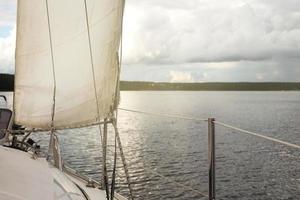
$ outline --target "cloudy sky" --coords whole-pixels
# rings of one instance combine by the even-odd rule
[[[126,0],[126,6],[124,22],[123,68],[121,76],[123,80],[158,81],[185,82],[228,81],[300,81],[300,0],[294,0]],[[14,66],[15,26],[16,0],[0,0],[0,73],[14,73]]]

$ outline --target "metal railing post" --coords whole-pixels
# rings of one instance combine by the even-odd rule
[[[107,119],[104,119],[103,131],[102,144],[102,149],[103,153],[102,158],[102,185],[106,192],[106,196],[108,200],[109,198],[109,193],[108,182],[107,169],[106,165],[107,151],[107,135],[108,131],[107,126]],[[99,124],[99,128],[101,129],[101,127]]]
[[[216,199],[215,190],[215,122],[214,124],[215,119],[213,118],[208,118],[208,152],[209,170],[209,200],[214,200]]]

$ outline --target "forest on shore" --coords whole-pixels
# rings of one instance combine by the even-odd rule
[[[287,91],[300,90],[300,82],[216,82],[194,83],[177,83],[159,82],[142,82],[122,81],[120,86],[121,90],[127,91],[136,90],[136,91],[143,90],[162,90],[177,91],[175,90],[184,91]]]
[[[120,90],[127,91],[142,91],[147,90],[170,91],[177,91],[175,90],[182,91],[293,91],[300,90],[300,82],[215,82],[193,83],[180,83],[158,82],[150,82],[128,81],[121,81]],[[14,75],[8,74],[0,74],[0,91],[14,91]]]

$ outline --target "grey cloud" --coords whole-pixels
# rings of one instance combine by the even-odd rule
[[[299,62],[289,61],[288,62],[279,60],[276,61],[272,60],[267,61],[250,61],[230,62],[234,66],[224,67],[224,63],[215,63],[213,68],[210,63],[189,63],[183,64],[161,65],[124,65],[122,71],[121,79],[124,80],[149,81],[171,81],[170,74],[173,71],[180,72],[184,74],[190,74],[193,80],[197,82],[230,82],[234,81],[239,82],[251,82],[256,81],[265,82],[269,81],[273,82],[280,81],[300,82],[300,69]]]
[[[147,8],[144,12],[144,18],[140,20],[136,18],[136,24],[141,24],[135,37],[139,37],[140,45],[144,47],[136,54],[131,52],[126,53],[125,62],[128,64],[140,63],[155,64],[164,64],[196,62],[209,62],[240,61],[244,60],[253,61],[258,61],[272,59],[276,56],[289,58],[293,55],[298,55],[300,51],[300,20],[299,9],[294,9],[300,6],[298,1],[292,0],[280,1],[276,0],[271,2],[267,0],[237,1],[233,0],[215,1],[216,0],[192,1],[186,7],[186,1],[177,0],[175,1],[149,1],[140,1],[137,6],[143,6]],[[181,4],[185,9],[178,10]],[[168,8],[170,2],[174,5]],[[124,46],[126,49],[126,41]]]
[[[276,12],[285,13],[290,13],[292,12],[299,13],[300,9],[300,1],[298,0],[255,0],[254,2],[258,4],[266,7],[270,7],[276,11]]]
[[[190,0],[186,1],[180,0],[171,0],[173,1],[165,0],[164,1],[158,0],[143,0],[145,1],[137,0],[129,0],[128,4],[132,4],[136,5],[140,8],[142,9],[151,8],[157,7],[165,9],[177,9],[182,10],[193,9],[199,5],[199,0]]]
[[[124,22],[123,48],[124,62],[121,76],[123,80],[158,81],[171,81],[171,72],[184,80],[205,81],[300,81],[300,0],[294,0],[160,0],[126,0],[126,6]],[[0,71],[13,73],[14,34],[5,38],[0,38]],[[0,1],[0,26],[14,26],[16,0],[11,0]]]

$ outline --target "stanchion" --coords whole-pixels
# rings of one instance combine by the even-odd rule
[[[209,170],[209,200],[214,200],[216,199],[215,190],[215,122],[214,124],[215,119],[213,118],[208,118],[208,152]]]

